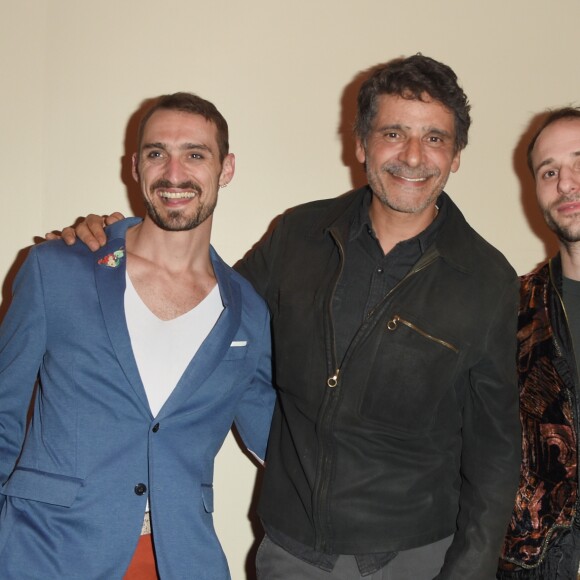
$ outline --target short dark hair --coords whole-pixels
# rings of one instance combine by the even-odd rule
[[[471,123],[469,103],[467,97],[457,82],[457,76],[449,66],[419,53],[406,58],[398,58],[376,68],[369,78],[362,84],[358,97],[358,106],[355,124],[355,132],[364,145],[371,130],[378,108],[377,101],[379,96],[385,94],[394,95],[413,100],[424,100],[425,94],[444,105],[453,113],[455,122],[455,152],[462,150],[468,144],[468,131]]]
[[[527,148],[527,165],[535,179],[535,176],[532,159],[532,155],[534,147],[541,133],[550,125],[562,119],[580,119],[580,107],[562,107],[562,108],[551,110],[533,136]]]
[[[141,149],[142,141],[145,125],[153,114],[159,110],[171,110],[194,114],[203,116],[206,120],[213,123],[217,129],[217,140],[220,158],[221,163],[229,152],[229,136],[228,125],[224,117],[212,103],[192,93],[184,92],[178,92],[172,94],[162,95],[154,100],[153,104],[145,113],[140,122],[138,130],[138,149]]]

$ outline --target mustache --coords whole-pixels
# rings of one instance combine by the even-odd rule
[[[201,195],[202,190],[199,185],[192,181],[186,181],[176,184],[166,179],[160,178],[151,184],[150,188],[151,190],[163,188],[166,189],[174,188],[188,190],[192,190]]]
[[[559,205],[563,203],[575,203],[580,202],[580,195],[561,195],[553,204],[554,206]]]
[[[557,210],[557,208],[563,204],[572,203],[580,203],[580,195],[562,195],[543,210],[544,214]]]
[[[436,168],[429,168],[425,166],[421,166],[414,168],[412,168],[405,164],[401,163],[390,162],[383,165],[382,170],[393,175],[410,179],[419,179],[432,177],[440,175],[440,171]]]

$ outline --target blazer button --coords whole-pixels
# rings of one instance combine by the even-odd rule
[[[157,423],[153,426],[152,431],[153,433],[157,433],[159,429],[160,426],[159,423]]]
[[[135,486],[134,491],[136,494],[136,495],[140,496],[146,493],[147,489],[146,485],[142,483],[139,483]]]

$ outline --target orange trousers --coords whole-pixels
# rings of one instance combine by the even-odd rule
[[[124,580],[158,580],[155,558],[151,534],[141,535],[131,562],[124,577]]]

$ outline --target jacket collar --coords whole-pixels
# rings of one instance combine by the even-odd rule
[[[145,391],[132,350],[124,309],[124,295],[126,283],[126,267],[125,236],[129,227],[138,224],[141,220],[137,218],[131,218],[115,223],[107,229],[108,243],[94,254],[94,268],[97,291],[107,331],[118,361],[127,379],[140,402],[142,408],[151,418],[151,413]],[[223,262],[214,249],[210,246],[210,256],[216,277],[224,309],[217,322],[184,372],[172,393],[159,413],[158,418],[179,410],[185,401],[199,391],[199,404],[203,404],[205,397],[216,397],[215,387],[203,389],[205,381],[225,356],[241,323],[241,288],[233,278],[231,269]]]
[[[477,260],[468,247],[464,242],[466,235],[480,237],[468,224],[460,210],[446,193],[441,192],[447,206],[447,215],[437,235],[434,245],[424,253],[424,258],[428,254],[431,259],[434,252],[445,260],[456,269],[470,273],[477,270]],[[346,242],[350,224],[355,214],[361,207],[364,198],[370,190],[370,186],[366,186],[334,199],[334,204],[315,227],[316,232],[322,231],[326,234],[332,232],[341,242]]]
[[[547,267],[549,271],[549,276],[550,280],[560,295],[562,294],[563,275],[562,270],[561,257],[559,253],[548,261]],[[545,265],[542,267],[545,268]]]

